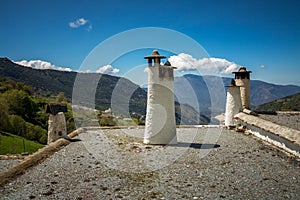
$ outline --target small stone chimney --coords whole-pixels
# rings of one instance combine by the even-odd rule
[[[148,86],[147,107],[146,122],[145,126],[144,143],[147,144],[177,144],[176,127],[175,117],[174,96],[174,76],[173,72],[175,67],[172,67],[168,60],[164,65],[160,65],[161,59],[166,58],[166,57],[159,54],[157,50],[154,50],[150,56],[146,56],[145,59],[148,59]]]
[[[67,112],[67,108],[66,105],[59,103],[51,103],[47,105],[46,109],[46,113],[50,113],[49,119],[48,122],[48,139],[47,144],[48,144],[55,141],[60,138],[63,137],[67,136],[67,132],[66,123],[64,112]]]
[[[243,109],[250,109],[250,75],[251,71],[247,71],[245,67],[241,67],[238,71],[239,72],[233,72],[235,75],[235,80],[236,86],[238,86],[240,87],[240,91],[241,95],[242,105]]]
[[[225,126],[230,127],[230,126],[234,126],[233,119],[234,121],[234,116],[240,112],[241,110],[242,112],[242,104],[241,97],[240,88],[238,85],[237,87],[234,79],[232,79],[230,86],[228,86],[226,103],[225,120]]]

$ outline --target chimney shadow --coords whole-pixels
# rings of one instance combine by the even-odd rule
[[[182,147],[186,147],[186,148],[188,147],[198,149],[209,149],[218,148],[221,146],[218,144],[209,144],[193,143],[183,142],[179,142],[176,144],[171,144],[167,146]]]

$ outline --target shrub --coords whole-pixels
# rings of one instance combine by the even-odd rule
[[[25,134],[25,123],[26,123],[24,119],[20,116],[16,115],[10,115],[9,118],[9,123],[6,131],[7,131],[16,135],[24,136],[23,135]]]

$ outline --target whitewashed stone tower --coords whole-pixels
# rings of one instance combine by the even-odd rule
[[[241,95],[242,105],[243,109],[250,109],[250,75],[251,71],[247,71],[245,67],[241,67],[238,71],[239,72],[233,72],[235,75],[235,80],[236,86],[238,86],[240,87],[240,91]]]
[[[61,104],[57,103],[50,103],[48,106],[47,104],[46,113],[50,113],[49,119],[48,122],[48,137],[47,144],[48,144],[55,141],[60,138],[65,137],[67,137],[67,135],[66,121],[65,117],[64,112],[67,112],[67,108],[66,105]]]
[[[157,50],[154,50],[150,56],[146,56],[145,59],[148,59],[148,86],[147,107],[146,122],[145,126],[144,143],[147,144],[177,144],[176,127],[175,117],[174,96],[174,76],[173,71],[175,67],[172,67],[168,60],[163,67],[160,63],[161,59],[166,57],[159,54]]]
[[[236,85],[235,81],[232,79],[230,86],[228,86],[226,103],[225,120],[225,126],[230,127],[230,126],[234,126],[233,120],[235,115],[242,111],[242,103],[241,98],[240,87]]]
[[[60,112],[55,115],[50,114],[48,122],[48,140],[47,144],[53,142],[62,137],[66,137],[67,135],[66,123],[65,116],[63,112]]]

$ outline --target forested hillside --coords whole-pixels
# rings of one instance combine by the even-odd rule
[[[300,111],[300,93],[293,95],[284,98],[278,99],[274,101],[258,106],[256,109],[262,111]]]
[[[6,78],[0,77],[0,131],[2,134],[9,133],[23,137],[43,144],[47,144],[47,132],[48,120],[49,114],[45,113],[45,105],[51,101],[55,101],[56,99],[51,98],[37,97],[32,96],[32,89],[28,86],[23,83],[10,80]],[[74,130],[74,124],[72,118],[71,108],[72,107],[68,106],[70,111],[66,113],[67,123],[67,127],[68,131]],[[57,100],[64,101],[64,96],[62,92],[57,96]]]
[[[63,92],[67,99],[71,101],[76,78],[79,78],[82,82],[84,79],[88,84],[91,80],[95,80],[99,79],[95,93],[95,108],[102,111],[111,107],[111,99],[114,89],[118,86],[120,92],[117,94],[119,99],[126,99],[132,88],[135,89],[129,101],[129,109],[130,113],[134,112],[139,113],[144,115],[146,111],[146,92],[137,85],[125,78],[96,73],[80,73],[79,77],[77,72],[69,72],[46,69],[47,70],[34,69],[16,64],[7,58],[0,58],[0,76],[8,78],[17,82],[22,82],[31,87],[34,93],[34,94],[45,97],[52,97],[58,95],[58,93]],[[85,102],[89,102],[91,99],[81,99]],[[85,88],[85,90],[91,90],[94,88]],[[121,112],[124,110],[116,108]],[[80,97],[84,98],[84,94]],[[123,115],[127,113],[119,113]],[[80,92],[84,93],[84,90]]]

